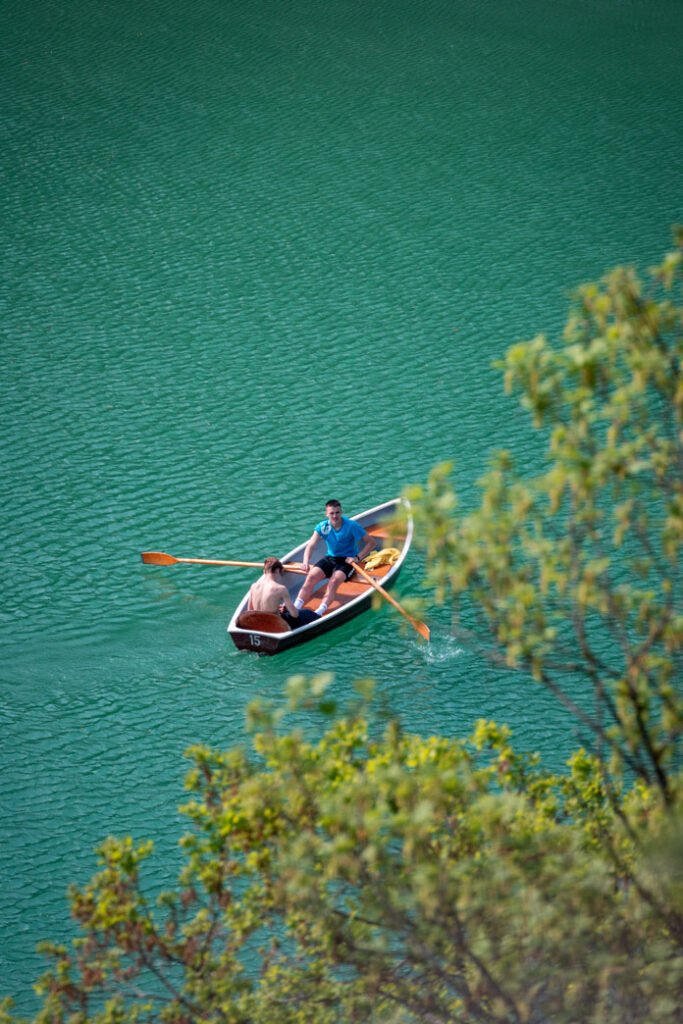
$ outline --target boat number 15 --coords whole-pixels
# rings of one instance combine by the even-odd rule
[[[249,636],[252,647],[259,647],[261,644],[261,639],[259,635],[251,633]]]

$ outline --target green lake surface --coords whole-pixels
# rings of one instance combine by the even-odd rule
[[[577,741],[571,723],[542,690],[488,666],[450,637],[448,611],[426,606],[434,641],[427,648],[388,605],[312,643],[271,659],[236,652],[225,631],[232,610],[254,577],[248,569],[143,567],[139,551],[159,548],[179,556],[257,560],[306,540],[331,496],[352,514],[391,498],[450,458],[466,508],[493,448],[510,447],[526,472],[542,469],[542,445],[515,404],[504,397],[493,361],[517,340],[562,330],[572,288],[623,262],[645,270],[669,248],[671,224],[683,220],[683,4],[678,0],[336,0],[99,0],[6,1],[0,6],[2,220],[0,470],[2,489],[0,743],[0,987],[25,1013],[36,1009],[30,985],[42,966],[35,942],[71,935],[65,889],[95,871],[94,847],[109,833],[156,840],[149,886],[171,885],[177,869],[186,747],[200,741],[223,747],[243,741],[245,708],[255,696],[280,702],[284,680],[294,673],[334,672],[333,696],[343,702],[356,679],[369,676],[409,731],[463,736],[481,716],[510,723],[520,745],[559,767]],[[424,564],[416,549],[403,570],[395,596],[420,594]]]

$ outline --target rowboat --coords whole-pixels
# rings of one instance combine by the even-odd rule
[[[291,629],[278,614],[248,611],[248,591],[237,607],[226,629],[238,649],[266,655],[273,655],[298,644],[308,641],[350,620],[370,607],[376,586],[364,577],[369,576],[385,590],[394,583],[407,556],[412,541],[413,525],[408,502],[399,497],[351,517],[376,539],[376,551],[391,546],[399,552],[395,562],[366,569],[363,576],[356,574],[340,585],[333,600],[324,615],[306,624]],[[306,576],[292,567],[284,573],[282,579],[294,601]],[[328,581],[323,579],[304,607],[315,612],[321,601]],[[281,561],[286,565],[301,563],[308,539],[288,553]],[[326,554],[326,543],[320,537],[311,557],[311,565]],[[401,512],[401,527],[392,526],[392,520]],[[370,555],[368,560],[371,565],[373,560]]]

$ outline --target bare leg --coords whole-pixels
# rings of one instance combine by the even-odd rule
[[[318,582],[324,578],[324,572],[319,568],[315,566],[310,569],[306,578],[299,592],[298,597],[305,605]]]
[[[324,600],[325,604],[329,605],[333,599],[339,586],[346,578],[345,572],[335,571],[331,576],[325,592]]]

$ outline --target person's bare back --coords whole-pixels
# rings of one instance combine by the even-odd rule
[[[283,584],[278,583],[269,575],[265,575],[251,586],[249,597],[249,609],[254,611],[271,612],[278,612],[281,605],[291,603],[287,589]]]
[[[282,562],[273,557],[268,557],[264,562],[264,574],[249,590],[248,610],[273,613],[280,613],[283,607],[295,619],[299,618],[298,610],[296,609],[286,586],[277,579],[283,572]]]

